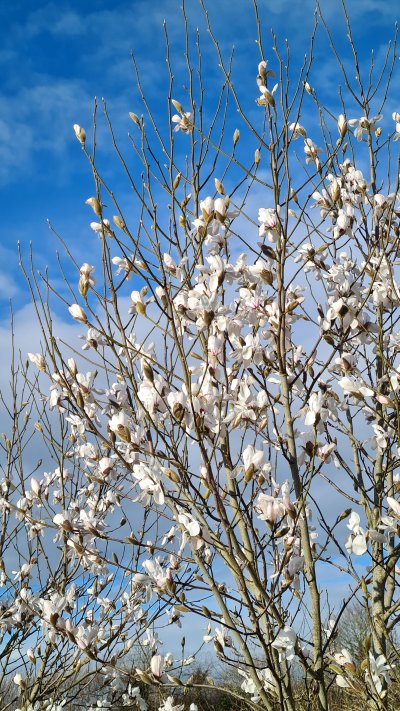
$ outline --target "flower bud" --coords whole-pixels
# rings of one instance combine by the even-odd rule
[[[180,183],[182,175],[182,173],[178,173],[173,182],[173,191],[175,191],[178,187]]]
[[[337,180],[336,179],[332,182],[330,190],[333,202],[337,202],[340,196],[340,186]]]
[[[222,183],[218,180],[220,179],[215,178],[214,183],[215,183],[215,187],[218,193],[222,195],[226,194],[225,193],[224,187]]]
[[[86,315],[83,309],[77,304],[73,304],[68,308],[69,312],[74,319],[80,321],[86,324],[88,320]]]
[[[30,361],[34,363],[39,370],[44,371],[46,366],[46,364],[43,355],[39,353],[28,353],[28,357]]]
[[[101,207],[100,203],[97,198],[93,197],[90,197],[90,198],[86,200],[86,204],[90,205],[92,208],[95,214],[100,218],[102,214]]]
[[[344,138],[347,132],[347,123],[345,118],[343,114],[340,114],[338,118],[337,127],[338,125],[338,131],[341,138]]]
[[[23,679],[21,674],[17,672],[13,678],[14,685],[15,684],[21,688],[24,688],[26,685],[24,680]]]
[[[260,162],[261,158],[259,149],[256,149],[254,155],[254,161],[255,165],[258,165]]]
[[[74,358],[70,357],[72,358],[68,358],[67,364],[70,371],[71,375],[75,377],[77,375],[78,371],[76,363]]]
[[[132,120],[133,120],[136,125],[140,126],[140,120],[138,116],[134,113],[133,112],[129,112],[129,115]]]
[[[32,649],[30,648],[28,648],[26,652],[26,655],[31,663],[35,663],[36,659],[35,655]]]
[[[154,383],[154,373],[152,368],[150,364],[146,361],[144,361],[143,366],[143,372],[146,378],[147,379],[152,383]]]
[[[240,133],[238,129],[235,129],[233,136],[233,143],[234,147],[235,147],[240,137]]]
[[[120,218],[119,216],[113,216],[113,221],[116,226],[122,230],[124,230],[126,226],[124,222]]]
[[[261,61],[258,65],[258,74],[261,79],[265,82],[265,80],[267,76],[267,64],[265,61]]]
[[[174,107],[180,114],[184,114],[184,110],[181,104],[177,101],[172,99],[173,100],[171,100]]]
[[[41,492],[41,488],[40,484],[36,478],[34,477],[32,477],[30,482],[32,493],[37,497],[39,497]]]
[[[86,134],[84,129],[77,124],[74,124],[73,127],[75,134],[76,137],[83,147],[85,145],[86,139]]]
[[[89,288],[89,281],[86,279],[81,277],[78,283],[78,288],[79,292],[83,298],[86,298]]]

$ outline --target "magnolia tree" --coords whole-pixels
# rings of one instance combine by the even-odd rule
[[[92,707],[146,709],[150,690],[160,711],[198,708],[188,700],[193,687],[219,687],[217,678],[197,681],[191,670],[205,650],[219,658],[238,679],[231,703],[264,710],[333,709],[338,700],[348,708],[398,709],[396,674],[399,654],[394,634],[400,608],[397,580],[400,524],[400,415],[397,397],[400,383],[399,176],[396,141],[400,136],[400,107],[389,100],[397,49],[390,46],[381,66],[370,65],[364,84],[346,13],[351,62],[340,58],[321,13],[317,13],[310,49],[295,81],[289,79],[289,51],[263,38],[256,15],[259,55],[254,54],[254,86],[243,99],[233,83],[231,58],[225,58],[204,12],[222,75],[221,92],[206,102],[199,41],[193,46],[185,23],[188,89],[175,88],[167,32],[168,118],[156,117],[137,79],[144,110],[132,114],[131,154],[123,158],[104,104],[105,119],[116,155],[135,200],[133,218],[103,176],[101,151],[96,145],[96,111],[92,138],[78,124],[73,127],[94,179],[93,196],[85,200],[95,215],[85,264],[72,260],[61,302],[84,341],[60,342],[53,327],[51,282],[25,270],[42,328],[42,352],[29,354],[29,366],[20,366],[27,402],[10,410],[14,436],[4,435],[5,464],[2,482],[1,621],[3,670],[9,688],[2,707],[33,711],[68,707],[95,673],[100,693]],[[335,55],[343,86],[325,107],[312,85],[313,49],[318,27]],[[361,662],[336,641],[342,615],[358,599],[368,627]],[[23,465],[22,427],[28,439],[35,407],[35,433],[53,463],[31,476]],[[91,266],[97,248],[100,268]]]

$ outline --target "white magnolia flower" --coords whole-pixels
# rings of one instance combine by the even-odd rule
[[[374,391],[363,383],[360,379],[352,380],[346,376],[338,381],[338,385],[343,389],[345,395],[350,395],[354,397],[359,398],[370,397],[374,395]]]
[[[290,124],[289,129],[292,133],[292,137],[294,140],[300,137],[306,138],[306,131],[304,127],[302,126],[297,122]]]
[[[379,655],[376,659],[371,651],[369,653],[369,668],[366,670],[365,675],[366,679],[370,679],[378,694],[382,692],[383,686],[382,679],[388,684],[390,680],[389,673],[392,665],[390,665],[384,655]]]
[[[159,711],[183,711],[184,709],[184,704],[174,704],[174,700],[172,696],[169,696],[163,703],[159,708]]]
[[[86,133],[84,129],[80,126],[78,124],[74,124],[73,127],[74,132],[77,139],[81,144],[83,148],[84,144],[85,146],[86,138]]]
[[[365,531],[360,527],[360,518],[359,514],[352,510],[347,527],[350,529],[351,533],[345,544],[346,549],[351,553],[358,555],[363,555],[367,552],[368,548]]]
[[[274,107],[275,105],[274,93],[275,93],[278,87],[278,84],[275,84],[271,91],[264,85],[262,83],[259,87],[261,97],[256,98],[256,103],[260,106],[266,106]]]
[[[176,124],[173,130],[176,132],[180,130],[186,134],[190,133],[193,129],[193,114],[190,112],[184,112],[183,108],[179,102],[172,100],[172,104],[179,113],[172,116],[172,123]]]
[[[260,493],[255,506],[255,510],[258,514],[258,517],[263,520],[272,525],[286,514],[286,510],[282,500],[266,494]]]
[[[262,468],[265,463],[265,454],[263,450],[257,450],[253,445],[249,444],[243,452],[242,457],[244,464],[245,473],[251,471],[251,475],[258,471]]]
[[[320,163],[319,156],[322,152],[322,149],[318,148],[316,144],[312,140],[311,138],[305,138],[304,143],[304,152],[306,155],[306,164],[314,163],[317,169],[320,167]]]
[[[259,228],[259,236],[262,237],[266,236],[271,243],[275,243],[278,239],[280,232],[280,219],[279,221],[280,205],[276,209],[272,208],[260,208],[258,212],[258,220],[261,224]]]
[[[282,657],[289,661],[295,657],[295,647],[297,640],[297,636],[293,629],[289,626],[285,626],[284,628],[280,630],[277,636],[273,642],[272,641],[272,646],[277,649]]]
[[[398,112],[393,112],[392,114],[392,118],[395,122],[395,134],[393,138],[394,142],[400,139],[400,113]]]
[[[17,672],[13,678],[14,685],[15,684],[21,688],[25,687],[25,683],[21,674]]]
[[[379,130],[376,123],[382,119],[382,115],[375,115],[372,119],[368,119],[364,116],[359,119],[352,119],[348,122],[351,127],[355,128],[354,134],[357,140],[361,141],[365,134],[369,134],[372,132],[376,132]]]
[[[80,321],[86,324],[88,320],[86,315],[83,309],[77,304],[73,304],[68,308],[69,312],[74,319]]]
[[[28,353],[28,357],[30,361],[34,363],[39,370],[44,371],[46,367],[46,363],[44,357],[41,353]]]
[[[112,262],[117,268],[116,275],[119,275],[123,270],[125,273],[125,278],[130,279],[132,275],[133,271],[133,262],[126,257],[122,258],[117,256],[112,257]]]

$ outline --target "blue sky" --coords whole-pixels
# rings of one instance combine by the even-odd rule
[[[31,241],[37,265],[48,264],[54,276],[56,243],[45,222],[49,218],[71,248],[81,254],[83,245],[94,238],[88,226],[91,217],[83,201],[93,192],[91,177],[72,131],[74,121],[89,128],[94,96],[105,97],[119,137],[129,151],[127,132],[133,128],[127,114],[129,110],[140,112],[129,50],[134,50],[141,69],[144,87],[163,121],[166,115],[165,91],[166,87],[165,54],[162,24],[165,17],[168,25],[177,87],[182,86],[183,51],[180,0],[87,1],[49,2],[19,0],[14,3],[0,3],[0,20],[3,30],[0,54],[0,187],[2,210],[0,253],[0,320],[7,319],[6,300],[11,296],[17,311],[30,299],[18,269],[15,244],[20,241],[25,255]],[[215,0],[209,5],[212,23],[226,53],[233,43],[236,47],[236,81],[242,94],[251,103],[257,94],[254,76],[258,58],[253,10],[251,0]],[[278,0],[274,2],[260,1],[260,12],[267,50],[271,45],[269,29],[272,25],[281,40],[289,39],[294,67],[300,62],[307,48],[312,19],[313,3],[308,0]],[[351,0],[349,8],[362,59],[368,58],[372,45],[380,55],[393,30],[395,11],[385,0]],[[325,46],[321,34],[316,53],[314,84],[335,103],[338,79],[332,58]],[[217,75],[216,57],[204,31],[204,19],[198,0],[188,0],[187,13],[192,30],[198,25],[203,34],[204,67],[211,91]],[[339,0],[322,0],[322,7],[341,47],[346,39]],[[113,188],[118,192],[117,176]]]

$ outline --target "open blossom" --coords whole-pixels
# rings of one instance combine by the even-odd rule
[[[400,140],[400,113],[398,112],[392,112],[392,117],[395,122],[395,134],[393,138],[394,141]]]
[[[353,380],[346,376],[338,380],[338,384],[343,390],[345,395],[347,395],[358,398],[370,397],[374,395],[374,391],[363,383],[361,380],[357,379]]]
[[[261,493],[258,498],[255,507],[255,509],[258,514],[260,519],[265,521],[269,524],[272,525],[286,515],[286,509],[282,500],[275,497],[274,496]]]
[[[143,293],[136,290],[131,292],[131,299],[133,303],[132,307],[129,309],[129,313],[136,313],[140,315],[146,315],[146,303],[143,297]]]
[[[363,555],[367,552],[368,548],[365,531],[360,527],[360,515],[352,510],[347,527],[350,529],[351,533],[345,544],[346,548],[350,553],[354,553],[356,555]]]
[[[278,684],[270,668],[265,668],[257,671],[257,676],[262,685],[263,689],[268,693],[274,696],[278,696]],[[248,675],[243,669],[237,669],[238,673],[245,678],[241,685],[241,689],[247,694],[251,695],[251,700],[255,703],[260,702],[260,695],[256,684],[253,678]]]
[[[193,129],[193,125],[192,120],[193,114],[190,112],[186,112],[182,115],[176,114],[172,116],[172,122],[176,124],[173,130],[176,132],[180,130],[185,133],[190,133]]]
[[[297,122],[290,124],[289,129],[292,133],[292,138],[295,139],[299,138],[300,136],[306,138],[306,131],[304,127]]]
[[[193,115],[191,112],[184,112],[184,110],[180,103],[172,99],[172,103],[174,107],[179,113],[172,116],[172,123],[176,124],[173,130],[176,132],[180,130],[185,133],[190,133],[193,129],[193,121],[192,123]]]
[[[338,213],[335,223],[332,229],[334,239],[337,239],[345,234],[351,234],[350,228],[351,224],[351,220],[349,216],[345,212],[342,208]]]
[[[275,101],[274,94],[278,88],[278,84],[275,84],[271,91],[264,85],[260,83],[259,88],[261,96],[256,99],[256,103],[260,106],[266,106],[275,107]]]
[[[92,274],[94,270],[94,266],[90,266],[88,263],[84,263],[80,269],[80,277],[78,286],[80,294],[85,297],[87,294],[89,287],[93,287],[95,284],[95,280]]]
[[[382,654],[375,657],[371,651],[369,651],[369,665],[365,672],[366,679],[371,681],[378,694],[381,694],[383,687],[383,680],[387,685],[389,682],[389,673],[392,665],[388,663],[386,657]]]
[[[338,665],[343,668],[343,674],[337,674],[335,680],[337,685],[342,688],[351,688],[351,684],[348,679],[348,675],[352,676],[356,671],[356,667],[350,654],[345,648],[342,648],[340,652],[336,652],[333,656],[334,662]]]
[[[185,707],[184,704],[175,704],[172,696],[170,696],[163,702],[164,703],[160,706],[158,711],[183,711]]]
[[[125,279],[131,279],[133,272],[133,262],[126,257],[122,257],[114,256],[111,261],[117,268],[116,275],[118,275],[122,272],[125,272]]]
[[[368,119],[364,116],[359,119],[352,119],[348,122],[351,127],[355,128],[354,133],[355,137],[360,141],[362,140],[365,134],[367,135],[372,132],[376,133],[379,129],[376,124],[382,119],[382,115],[375,115],[372,119]]]
[[[262,237],[266,236],[271,243],[277,242],[280,232],[280,221],[279,219],[280,205],[276,209],[272,208],[260,208],[258,214],[258,221],[261,223],[259,229],[259,236]]]
[[[280,630],[274,641],[272,643],[272,647],[276,648],[279,652],[280,656],[288,661],[292,660],[296,655],[295,648],[297,640],[297,636],[294,630],[290,626],[286,626]]]
[[[263,450],[257,450],[254,446],[249,444],[243,452],[242,457],[244,465],[245,475],[251,476],[255,473],[262,469],[265,463],[265,454]]]
[[[304,152],[306,155],[306,164],[314,163],[317,169],[320,167],[320,163],[319,156],[322,152],[322,149],[318,148],[316,144],[312,140],[311,138],[305,138],[304,143]]]
[[[130,421],[127,415],[123,412],[119,412],[118,414],[114,414],[108,424],[110,430],[120,437],[123,441],[130,441]]]

